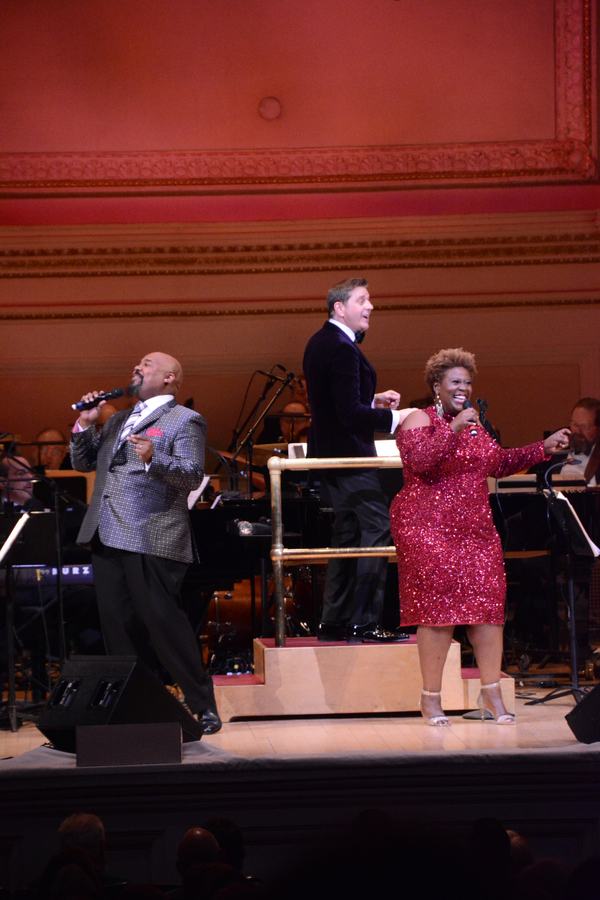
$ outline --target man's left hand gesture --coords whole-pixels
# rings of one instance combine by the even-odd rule
[[[126,440],[134,444],[135,450],[141,462],[148,464],[151,460],[153,452],[153,443],[151,439],[145,435],[135,434],[127,437]]]
[[[394,410],[398,410],[401,398],[401,394],[393,390],[389,390],[374,395],[374,408],[388,408]]]

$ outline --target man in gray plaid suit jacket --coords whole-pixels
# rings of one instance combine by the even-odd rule
[[[152,664],[152,650],[184,691],[186,704],[202,723],[205,733],[214,733],[222,726],[216,708],[212,679],[203,669],[199,648],[188,619],[176,600],[186,571],[194,557],[187,505],[188,493],[199,486],[203,478],[206,423],[201,415],[176,404],[175,396],[183,378],[180,363],[165,353],[150,353],[136,366],[127,392],[139,399],[136,408],[114,414],[96,435],[94,427],[103,403],[82,412],[71,436],[71,456],[74,469],[81,471],[97,470],[93,496],[78,536],[78,542],[92,544],[92,562],[103,634],[108,655],[135,655]],[[87,402],[99,397],[96,390],[81,398]]]

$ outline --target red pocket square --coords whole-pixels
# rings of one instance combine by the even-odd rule
[[[161,430],[155,427],[149,427],[146,432],[147,436],[153,437],[154,436],[163,436],[164,432]]]

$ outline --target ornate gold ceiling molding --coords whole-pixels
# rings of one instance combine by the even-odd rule
[[[226,193],[307,190],[342,190],[428,186],[572,182],[585,182],[597,177],[596,117],[595,104],[596,76],[592,50],[595,31],[592,0],[555,0],[555,59],[556,135],[555,140],[441,145],[172,152],[88,152],[0,154],[0,196],[65,196],[161,193]]]
[[[31,321],[44,322],[60,322],[76,320],[135,320],[262,317],[266,316],[311,315],[326,316],[324,305],[303,307],[287,305],[281,300],[276,306],[257,306],[250,308],[228,307],[215,308],[111,310],[85,310],[53,312],[30,311],[18,313],[0,313],[0,321],[9,322]],[[587,297],[565,297],[516,298],[461,300],[444,300],[412,302],[382,303],[377,302],[377,313],[427,312],[505,309],[543,309],[573,307],[600,306],[600,295]]]

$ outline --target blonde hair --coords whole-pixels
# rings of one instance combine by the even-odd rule
[[[441,382],[444,375],[449,369],[460,367],[466,369],[473,378],[477,371],[474,355],[462,348],[452,348],[450,349],[444,349],[435,354],[427,361],[424,374],[426,383],[433,394],[433,385]]]

